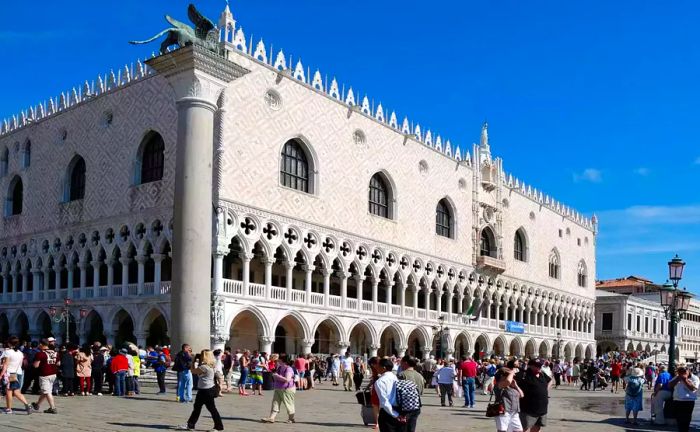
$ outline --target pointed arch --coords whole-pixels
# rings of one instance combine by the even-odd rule
[[[23,211],[23,201],[24,189],[22,180],[19,175],[15,175],[10,182],[9,185],[5,203],[5,216],[21,215]]]
[[[396,189],[396,185],[386,170],[380,170],[373,174],[370,179],[368,188],[369,192],[368,205],[370,214],[389,219],[397,219],[396,208],[397,196]]]
[[[522,226],[515,231],[514,237],[514,258],[519,261],[528,262],[529,258],[529,243],[526,230]]]
[[[456,238],[456,208],[451,199],[447,196],[438,201],[436,208],[436,235],[453,239]]]
[[[481,230],[480,237],[480,256],[487,256],[497,258],[497,249],[496,238],[492,229],[488,225]]]
[[[561,272],[560,265],[561,261],[559,252],[558,252],[557,248],[553,248],[550,253],[548,261],[549,265],[549,277],[555,279],[560,279]]]
[[[583,259],[579,261],[577,269],[577,280],[578,286],[583,288],[587,287],[588,283],[588,272],[586,264]]]
[[[76,154],[69,163],[66,169],[64,187],[64,194],[63,201],[66,202],[81,200],[85,198],[86,182],[86,163],[82,156]]]
[[[164,155],[165,151],[165,143],[161,134],[153,130],[149,130],[144,136],[138,148],[134,166],[134,184],[137,185],[161,180],[163,176],[165,163]]]
[[[318,180],[319,162],[318,157],[306,138],[300,135],[285,141],[280,150],[279,168],[280,178],[280,185],[303,192],[311,194],[318,194]]]

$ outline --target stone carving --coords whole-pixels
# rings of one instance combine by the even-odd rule
[[[195,26],[194,28],[189,25],[176,20],[168,15],[164,17],[173,27],[165,29],[149,39],[141,41],[128,41],[132,44],[146,44],[154,41],[162,36],[167,34],[160,47],[160,54],[165,54],[170,46],[177,44],[181,48],[190,45],[195,44],[204,46],[213,51],[218,51],[218,30],[213,22],[201,14],[193,4],[188,5],[188,17]]]

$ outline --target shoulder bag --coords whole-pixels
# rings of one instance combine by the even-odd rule
[[[505,406],[500,397],[497,397],[495,402],[491,403],[495,391],[491,393],[486,410],[486,417],[494,417],[499,416],[505,413]]]

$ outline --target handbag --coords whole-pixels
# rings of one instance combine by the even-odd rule
[[[505,406],[501,400],[500,402],[498,397],[494,403],[491,403],[491,399],[494,397],[492,392],[486,410],[486,417],[494,417],[499,416],[505,413]]]

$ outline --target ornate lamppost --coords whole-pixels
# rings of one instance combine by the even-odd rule
[[[555,339],[554,340],[556,348],[556,358],[559,359],[560,359],[561,355],[560,351],[561,349],[561,344],[563,341],[563,339],[561,337],[561,332],[557,332],[556,336],[558,337]]]
[[[438,319],[439,326],[433,326],[434,336],[438,336],[439,345],[438,358],[442,358],[444,350],[443,343],[443,336],[445,331],[449,331],[449,327],[444,327],[445,315],[440,315]]]
[[[675,369],[676,354],[675,351],[676,324],[681,321],[684,313],[688,310],[690,301],[692,296],[685,288],[682,290],[678,289],[679,282],[682,278],[685,262],[677,255],[668,263],[669,271],[669,279],[673,284],[665,283],[660,290],[660,296],[661,304],[664,309],[665,316],[669,321],[669,371],[673,376]]]
[[[54,322],[58,323],[65,322],[66,334],[65,343],[68,344],[70,343],[70,331],[71,309],[72,300],[69,298],[65,298],[63,306],[58,308],[54,306],[49,306],[49,314]],[[80,320],[86,317],[88,313],[88,310],[84,308],[80,308],[79,312]]]

